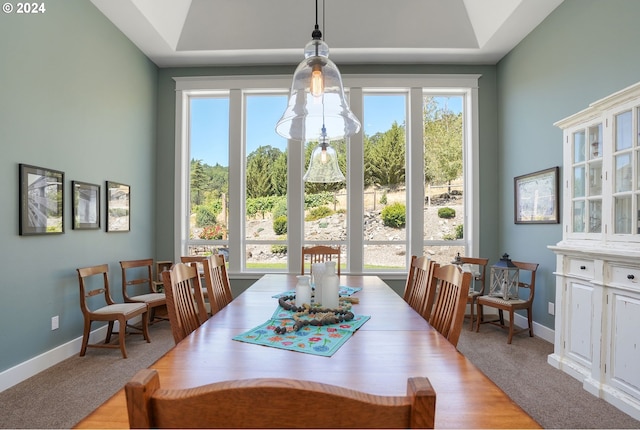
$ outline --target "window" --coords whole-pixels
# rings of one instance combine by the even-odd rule
[[[228,256],[230,273],[286,271],[294,273],[299,270],[302,246],[321,243],[341,246],[344,273],[395,273],[403,277],[410,256],[427,253],[440,263],[448,263],[458,251],[463,255],[477,252],[477,179],[477,75],[386,76],[343,76],[352,109],[363,125],[361,132],[347,140],[331,142],[347,182],[334,184],[311,184],[302,181],[315,142],[286,141],[275,133],[274,128],[287,103],[290,76],[176,78],[178,125],[176,147],[176,232],[176,256],[222,252]]]

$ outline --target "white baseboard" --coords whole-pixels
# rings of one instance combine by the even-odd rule
[[[58,363],[79,353],[82,343],[82,336],[79,337],[39,355],[19,364],[0,373],[0,392],[5,390],[37,374]],[[92,343],[98,342],[104,339],[106,335],[107,325],[106,325],[91,332],[89,342]],[[114,327],[114,331],[117,331],[117,321]]]

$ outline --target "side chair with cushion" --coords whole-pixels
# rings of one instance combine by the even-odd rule
[[[334,247],[322,245],[316,245],[318,246],[307,247],[303,247],[302,250],[301,275],[305,275],[305,266],[309,267],[309,274],[311,274],[312,266],[313,263],[321,263],[329,261],[336,261],[336,273],[340,276],[340,256],[341,252],[340,247]]]
[[[303,380],[267,378],[222,381],[198,387],[182,389],[161,389],[158,372],[153,369],[142,369],[126,384],[125,389],[130,428],[361,428],[433,428],[435,419],[436,394],[427,377],[412,377],[407,380],[407,394],[403,396],[388,396],[374,395],[338,386]],[[288,412],[294,409],[293,416]],[[314,405],[309,408],[302,405]]]
[[[207,292],[204,276],[204,270],[203,261],[208,257],[204,256],[181,256],[180,259],[181,263],[183,263],[193,267],[196,267],[200,276],[200,283],[205,301],[209,300],[208,299],[208,290]]]
[[[478,319],[476,326],[476,332],[479,332],[480,324],[489,323],[509,330],[508,344],[511,344],[513,335],[523,331],[529,330],[529,336],[533,338],[532,311],[532,307],[535,290],[535,280],[538,263],[531,263],[512,261],[519,269],[521,275],[523,271],[530,272],[529,283],[519,280],[518,285],[519,288],[525,288],[529,290],[529,296],[525,299],[515,299],[505,300],[501,297],[495,297],[486,295],[476,298]],[[514,330],[514,316],[515,310],[524,309],[527,313],[528,327],[523,329]],[[498,309],[498,319],[484,321],[483,309],[484,305]],[[504,311],[509,311],[509,326],[507,327],[504,320]]]
[[[467,298],[471,282],[471,273],[463,271],[458,265],[443,265],[436,269],[435,268],[434,277],[437,281],[438,285],[437,291],[429,323],[456,347],[463,324]]]
[[[203,261],[204,271],[204,277],[208,294],[211,311],[211,316],[223,308],[233,300],[230,284],[226,268],[225,260],[223,255],[217,254],[204,259]]]
[[[125,303],[132,303],[140,302],[148,304],[149,309],[150,322],[153,323],[155,319],[166,319],[156,315],[156,309],[165,306],[166,300],[165,294],[157,292],[155,283],[153,279],[153,259],[134,260],[120,261],[122,276],[122,292]],[[135,293],[131,294],[129,289],[134,289]],[[145,291],[139,291],[142,287]]]
[[[467,304],[470,304],[470,330],[473,330],[475,322],[475,317],[474,313],[476,305],[476,301],[477,297],[484,295],[485,289],[486,269],[489,259],[487,258],[463,257],[457,257],[457,261],[459,261],[463,264],[469,264],[467,265],[477,266],[477,271],[473,273],[473,277],[472,282],[467,299]],[[476,289],[476,284],[480,285],[480,289]]]
[[[406,302],[415,310],[428,320],[430,316],[431,309],[427,309],[427,302],[432,304],[434,300],[428,300],[429,296],[434,296],[436,282],[433,276],[435,269],[440,265],[424,256],[418,257],[412,255],[403,297]]]
[[[168,314],[175,343],[177,344],[189,334],[199,327],[208,317],[204,305],[204,299],[202,295],[202,290],[200,286],[200,275],[196,267],[188,266],[182,263],[177,263],[168,271],[162,273],[165,290]]]
[[[77,269],[80,294],[80,304],[84,319],[83,337],[80,356],[84,356],[88,347],[111,348],[120,348],[123,358],[127,358],[125,343],[126,330],[128,321],[140,315],[143,336],[146,341],[150,342],[148,330],[148,305],[142,302],[132,303],[115,303],[110,294],[107,264],[94,266]],[[108,321],[108,328],[104,343],[94,344],[88,344],[91,330],[91,326],[93,321]],[[93,297],[102,296],[105,304],[100,307],[92,309],[89,303]],[[109,344],[116,320],[119,324],[118,330],[119,344]]]

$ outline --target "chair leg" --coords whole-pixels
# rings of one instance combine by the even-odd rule
[[[471,303],[470,310],[470,330],[472,331],[474,327],[474,306],[475,298],[473,298]]]
[[[91,321],[87,318],[84,322],[83,337],[81,348],[79,356],[81,357],[85,355],[88,344],[90,332],[91,325]]]
[[[476,328],[476,332],[479,332],[480,325],[482,321],[483,317],[483,309],[482,305],[478,302],[476,300],[477,310],[477,315]]]
[[[142,314],[142,330],[144,338],[147,342],[148,343],[150,343],[150,338],[148,330],[149,322],[149,312],[146,312]]]
[[[533,335],[532,316],[532,310],[531,308],[527,308],[527,315],[529,332],[529,336],[531,337],[535,336]]]
[[[109,321],[108,326],[108,328],[105,340],[105,344],[109,344],[111,340],[111,336],[113,333],[114,322],[113,321]]]
[[[125,320],[124,317],[118,319],[120,327],[119,328],[118,332],[120,349],[124,359],[128,358],[127,357],[126,349],[125,345],[126,325],[126,319]]]
[[[499,319],[501,326],[505,327],[504,321],[504,317],[503,310],[501,309],[498,310],[499,314]]]
[[[513,310],[510,310],[509,313],[509,329],[508,344],[511,344],[514,330],[514,314]]]

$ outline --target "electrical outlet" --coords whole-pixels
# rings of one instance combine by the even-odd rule
[[[57,330],[59,327],[59,316],[53,316],[51,319],[51,330]]]
[[[548,313],[552,315],[555,315],[555,304],[552,302],[548,302]]]

